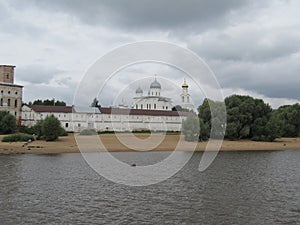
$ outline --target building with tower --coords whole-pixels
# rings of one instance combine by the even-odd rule
[[[17,121],[20,126],[21,120],[21,116],[22,98],[22,94],[23,86],[15,84],[14,83],[14,72],[15,66],[7,65],[0,65],[0,110],[5,110],[16,117]]]
[[[82,109],[75,106],[50,106],[28,105],[24,105],[22,109],[22,124],[26,126],[33,126],[40,120],[49,115],[53,115],[60,121],[62,126],[68,131],[80,132],[85,129],[95,129],[98,131],[139,131],[143,130],[162,131],[181,131],[183,121],[190,115],[195,115],[194,111],[194,106],[190,102],[190,96],[188,92],[188,86],[185,80],[182,86],[182,90],[181,99],[182,97],[181,108],[190,110],[175,111],[171,110],[173,106],[171,98],[161,96],[162,87],[155,77],[154,81],[150,85],[147,95],[143,95],[143,91],[141,87],[136,88],[136,95],[133,99],[133,104],[131,108],[128,107],[124,98],[118,107],[87,107],[86,109]]]

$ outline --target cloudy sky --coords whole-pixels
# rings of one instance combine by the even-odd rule
[[[300,0],[267,0],[263,1],[247,0],[229,0],[225,1],[209,0],[165,0],[161,1],[129,0],[102,1],[98,0],[25,0],[0,0],[0,64],[16,65],[16,83],[24,85],[24,101],[28,102],[38,98],[53,98],[63,100],[71,105],[77,87],[87,70],[102,56],[119,46],[138,41],[153,40],[170,42],[196,52],[212,69],[226,96],[236,93],[241,94],[249,94],[263,99],[275,108],[280,105],[300,102],[300,18]],[[155,73],[161,81],[166,95],[174,96],[179,94],[181,84],[185,75],[165,65],[134,65],[121,72],[122,76],[113,78],[99,97],[102,105],[112,105],[116,98],[110,95],[126,89],[132,91],[139,85],[146,91]],[[197,92],[197,87],[191,84],[191,94],[196,105],[201,103],[203,96]],[[173,85],[168,84],[169,74],[174,74]],[[148,81],[139,84],[133,80]]]

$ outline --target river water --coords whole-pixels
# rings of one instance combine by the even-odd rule
[[[113,183],[95,173],[82,158],[81,154],[37,155],[0,155],[0,224],[300,224],[300,151],[274,151],[250,152],[221,152],[209,168],[203,172],[197,171],[202,153],[195,153],[187,165],[179,172],[171,178],[161,183],[145,187],[130,187]],[[142,153],[135,152],[131,153],[113,153],[118,158],[128,162],[132,159],[141,162],[166,156],[166,152],[152,152]]]

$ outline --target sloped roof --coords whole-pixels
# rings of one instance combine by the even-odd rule
[[[105,108],[101,107],[103,108],[99,108],[100,112],[104,114],[108,114],[127,115],[140,115],[159,116],[185,116],[192,115],[195,113],[191,112],[184,112],[176,111],[158,110],[150,110],[134,109],[130,109],[112,108]]]
[[[53,106],[37,105],[26,105],[30,108],[36,112],[42,112],[59,113],[72,113],[72,111],[73,107],[71,106]]]
[[[104,107],[100,107],[98,112],[93,111],[87,113],[100,113],[104,114],[123,115],[138,115],[159,116],[187,116],[195,114],[196,113],[191,112],[177,111],[157,110],[152,110],[132,109],[116,108]],[[36,112],[63,113],[67,113],[78,112],[74,109],[76,109],[76,107],[68,106],[54,106],[34,105],[26,105],[30,108]]]

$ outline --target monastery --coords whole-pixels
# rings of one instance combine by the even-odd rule
[[[21,106],[22,100],[22,86],[14,84],[14,66],[0,66],[0,75],[1,103],[0,110],[6,110],[17,117],[19,124],[27,126],[34,126],[39,120],[43,119],[48,115],[54,115],[60,121],[62,126],[67,131],[72,132],[79,132],[85,129],[95,129],[98,131],[137,131],[141,130],[164,131],[180,131],[182,126],[182,121],[186,119],[189,115],[193,114],[194,106],[190,102],[190,96],[188,92],[188,85],[185,80],[182,85],[181,102],[180,106],[188,111],[172,111],[172,99],[167,97],[163,97],[161,84],[157,81],[156,77],[150,85],[147,95],[143,95],[143,90],[138,86],[136,90],[136,95],[133,99],[133,104],[131,108],[117,107],[90,107],[82,108],[74,106],[54,106],[32,105],[25,105]]]

